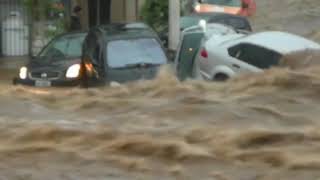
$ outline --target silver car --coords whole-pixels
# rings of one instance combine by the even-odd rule
[[[252,34],[230,34],[223,36],[212,36],[207,40],[202,42],[202,44],[196,56],[193,66],[194,70],[193,75],[206,80],[215,80],[222,81],[239,74],[251,72],[260,72],[271,67],[279,65],[280,59],[285,55],[290,53],[307,49],[320,49],[320,45],[318,43],[311,41],[299,36],[288,33],[275,31],[273,32],[263,32]]]

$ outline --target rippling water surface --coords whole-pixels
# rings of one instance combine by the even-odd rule
[[[320,66],[299,66],[292,70],[282,68],[269,70],[264,73],[244,75],[224,83],[211,83],[195,81],[178,82],[168,68],[163,68],[156,80],[140,82],[124,85],[94,89],[65,88],[59,89],[41,89],[19,86],[10,86],[7,80],[11,74],[3,72],[0,88],[1,107],[0,112],[0,165],[1,177],[9,179],[173,179],[312,179],[320,177],[320,126],[319,122],[320,110]],[[296,65],[290,60],[292,66]]]
[[[41,89],[10,85],[10,80],[14,72],[0,70],[0,179],[19,180],[53,180],[67,179],[82,180],[93,179],[97,180],[114,179],[163,179],[270,180],[315,180],[320,178],[320,78],[319,53],[306,52],[293,55],[284,60],[284,64],[288,65],[293,69],[281,68],[272,69],[260,74],[250,74],[241,76],[224,83],[211,83],[195,81],[178,82],[168,68],[163,68],[157,80],[97,89],[61,88]],[[320,41],[318,13],[320,0],[258,0],[258,14],[252,19],[254,30],[284,30],[293,32]]]

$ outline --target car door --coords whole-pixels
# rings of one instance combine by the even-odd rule
[[[182,80],[193,77],[193,74],[194,68],[193,68],[196,55],[197,55],[201,42],[204,36],[204,33],[200,31],[196,31],[194,32],[188,32],[183,34],[183,38],[182,38],[179,50],[177,54],[176,63],[176,72],[179,79]]]

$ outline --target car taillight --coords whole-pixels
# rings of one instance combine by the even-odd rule
[[[202,49],[200,55],[201,53],[201,57],[206,58],[208,58],[208,53],[206,49],[204,48]]]

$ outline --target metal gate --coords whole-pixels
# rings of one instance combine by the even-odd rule
[[[31,37],[30,22],[30,18],[28,18],[28,14],[23,4],[23,0],[0,0],[0,56],[22,56],[29,55],[30,51]]]

